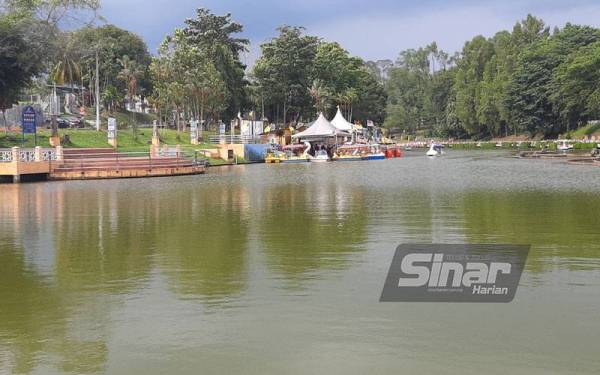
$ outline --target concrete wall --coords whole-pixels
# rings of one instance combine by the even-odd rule
[[[228,160],[229,159],[228,154],[229,154],[229,150],[233,150],[234,157],[236,156],[239,158],[244,158],[244,145],[242,144],[226,144],[222,145],[219,145],[219,157],[224,160]]]

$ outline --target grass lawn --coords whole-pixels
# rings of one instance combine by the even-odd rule
[[[573,139],[582,139],[587,135],[595,135],[600,136],[600,124],[592,124],[584,126],[583,126],[578,129],[570,134]]]
[[[62,145],[66,148],[101,148],[110,147],[107,140],[107,135],[105,130],[98,131],[90,129],[59,129],[59,135],[63,138],[66,134],[70,138],[70,143]],[[151,143],[152,129],[145,128],[143,129],[138,129],[138,135],[136,140],[134,137],[131,129],[117,131],[118,151],[148,151]],[[177,133],[174,129],[159,130],[161,138],[161,144],[174,145],[181,144],[182,149],[187,150],[195,150],[205,148],[213,148],[216,146],[209,144],[191,145],[189,141],[189,132],[182,132],[179,141],[177,139]],[[3,132],[0,135],[0,148],[9,148],[15,146],[34,147],[34,139],[33,135],[26,135],[26,142],[22,145],[22,137],[20,133],[11,133],[7,134]],[[50,130],[46,129],[38,129],[37,140],[37,145],[44,147],[49,147],[49,140]]]

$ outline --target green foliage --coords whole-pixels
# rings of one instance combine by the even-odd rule
[[[191,42],[183,30],[176,30],[173,36],[167,37],[159,51],[159,55],[153,61],[150,68],[151,75],[155,83],[154,88],[153,102],[156,108],[163,113],[168,113],[172,108],[177,114],[177,129],[180,130],[180,119],[184,117],[202,120],[210,120],[217,121],[230,103],[225,79],[208,57],[207,53],[196,44]],[[201,122],[200,129],[204,126]]]
[[[241,111],[247,100],[245,87],[247,83],[245,79],[245,67],[240,60],[240,53],[246,51],[250,40],[234,37],[243,31],[243,27],[240,23],[233,21],[230,14],[219,16],[213,14],[207,9],[199,8],[194,19],[185,20],[186,27],[182,31],[182,36],[190,46],[196,47],[198,51],[219,73],[224,83],[223,88],[225,92],[223,98],[227,103],[225,108],[224,115],[226,119],[232,119],[236,117],[238,112]]]
[[[561,132],[568,130],[569,125],[576,125],[584,113],[575,111],[560,95],[564,81],[561,74],[566,68],[560,68],[561,64],[569,60],[569,55],[575,53],[580,49],[600,39],[600,31],[589,27],[573,26],[568,23],[564,29],[556,31],[551,37],[538,40],[528,49],[523,51],[519,60],[519,67],[515,72],[509,88],[509,95],[508,99],[515,121],[524,129],[532,133],[541,133],[547,136],[555,136]]]
[[[348,120],[352,121],[354,117],[364,121],[368,119],[383,123],[386,97],[382,84],[361,59],[352,56],[337,43],[322,42],[318,37],[303,35],[303,28],[286,26],[279,29],[279,35],[261,46],[262,53],[253,70],[254,86],[266,104],[268,115],[277,122],[282,118],[284,122],[313,119],[316,112],[323,112],[331,118],[337,105]]]
[[[82,72],[84,81],[93,91],[96,66],[96,51],[99,58],[99,71],[101,91],[109,86],[113,86],[122,93],[127,93],[129,82],[118,75],[123,71],[122,61],[127,55],[127,60],[136,66],[136,93],[149,94],[152,88],[148,70],[151,58],[145,43],[140,37],[128,31],[119,28],[113,25],[106,25],[101,27],[85,27],[72,32],[73,48],[79,52],[79,62]]]
[[[465,43],[461,53],[451,59],[433,43],[422,49],[402,51],[399,60],[390,68],[383,64],[369,63],[369,68],[382,78],[387,75],[386,88],[388,96],[385,126],[398,128],[412,134],[427,128],[430,134],[453,137],[470,137],[482,139],[526,132],[533,136],[539,134],[549,137],[575,129],[600,115],[600,30],[594,28],[567,24],[563,29],[556,29],[552,34],[541,20],[529,15],[526,19],[515,24],[511,32],[502,30],[491,38],[478,36]]]
[[[28,41],[23,37],[21,31],[22,25],[17,24],[4,15],[0,15],[0,109],[4,110],[11,107],[14,102],[16,102],[19,91],[22,87],[30,82],[32,77],[37,74],[41,67],[34,63],[38,61],[29,51]]]
[[[46,24],[54,26],[58,25],[61,21],[89,22],[95,18],[100,7],[100,0],[5,0],[4,3],[9,12],[18,17],[31,18],[35,18]]]
[[[313,118],[315,110],[311,110],[311,100],[309,89],[313,83],[312,66],[316,56],[319,43],[318,37],[303,35],[303,28],[285,26],[278,29],[279,35],[268,42],[261,45],[262,55],[258,60],[253,70],[253,75],[264,96],[265,101],[270,107],[271,118],[275,118],[274,114],[279,112],[279,106],[281,106],[281,112],[284,124],[288,122],[290,118]]]
[[[447,71],[449,60],[447,54],[437,48],[437,44],[433,43],[424,48],[406,50],[401,53],[394,67],[389,70],[389,77],[386,83],[386,89],[388,98],[387,115],[384,126],[398,128],[410,133],[416,132],[421,129],[439,125],[446,116],[445,111],[448,96],[443,96],[450,93],[453,73]]]

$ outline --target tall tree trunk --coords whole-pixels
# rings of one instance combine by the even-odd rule
[[[350,111],[348,119],[348,122],[352,123],[353,109],[352,104],[350,104]]]
[[[51,128],[51,136],[54,137],[58,136],[58,129],[57,118],[58,108],[59,106],[56,100],[56,85],[54,84],[52,96],[52,105],[53,111],[52,115]]]
[[[2,110],[4,124],[5,130],[5,134],[8,135],[9,128],[8,125],[6,117],[6,110]]]
[[[176,106],[176,138],[179,142],[181,138],[180,131],[180,107],[178,106]]]
[[[204,113],[204,106],[205,106],[204,102],[204,98],[202,96],[200,105],[199,132],[199,136],[202,141],[203,139],[203,131]]]

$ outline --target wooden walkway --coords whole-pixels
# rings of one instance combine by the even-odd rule
[[[4,159],[0,164],[0,175],[11,176],[14,182],[20,182],[22,176],[35,176],[51,180],[75,180],[149,177],[187,175],[205,173],[206,167],[203,162],[185,156],[177,149],[156,149],[155,154],[144,152],[117,152],[109,148],[83,149],[58,149],[51,152],[52,148],[41,156],[39,148],[30,155],[30,150],[25,151],[15,148],[10,151],[10,157],[6,151],[3,155]]]

